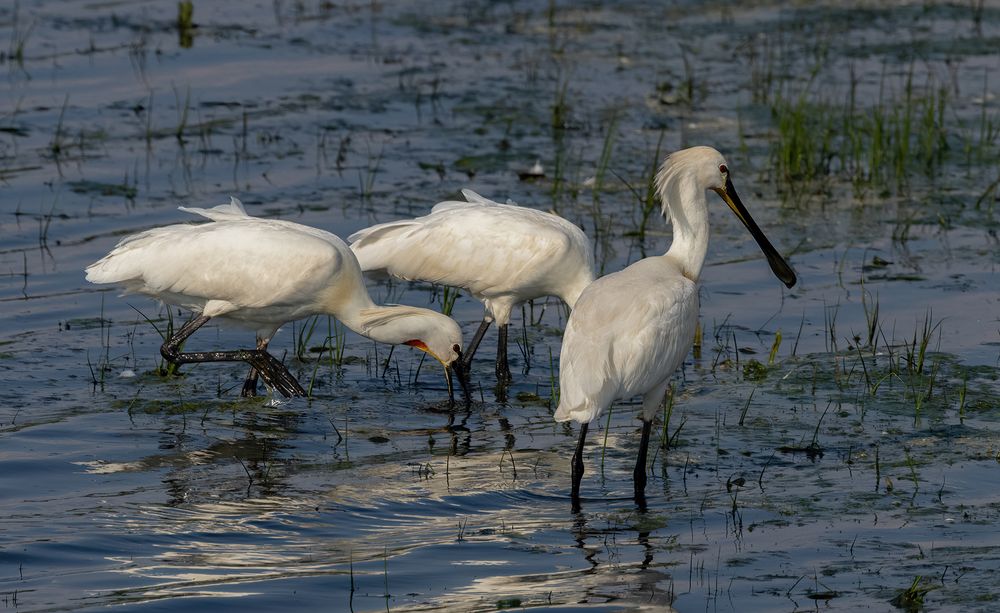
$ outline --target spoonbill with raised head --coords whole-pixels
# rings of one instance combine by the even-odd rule
[[[640,507],[645,506],[646,460],[652,421],[665,396],[669,381],[691,348],[699,318],[698,284],[709,241],[708,189],[716,192],[751,233],[766,257],[774,274],[790,289],[796,282],[795,273],[764,235],[742,203],[731,180],[729,167],[724,157],[715,149],[702,146],[678,151],[667,156],[656,176],[656,186],[665,216],[673,223],[672,245],[664,255],[644,258],[620,271],[596,280],[581,293],[568,320],[561,349],[559,368],[560,398],[554,417],[558,422],[571,420],[581,423],[578,443],[571,463],[573,506],[579,508],[579,491],[584,469],[582,457],[589,424],[617,400],[642,395],[642,431],[634,474],[634,497]]]

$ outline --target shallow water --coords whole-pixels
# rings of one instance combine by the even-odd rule
[[[996,197],[987,188],[997,178],[995,134],[974,154],[959,154],[986,119],[1000,123],[995,93],[999,7],[927,4],[878,9],[832,4],[806,9],[631,2],[538,6],[534,3],[247,3],[239,15],[210,3],[195,3],[193,31],[178,32],[174,3],[24,2],[0,9],[4,91],[0,106],[0,603],[15,611],[87,609],[116,604],[132,609],[521,610],[883,610],[919,576],[928,609],[991,611],[997,598],[1000,347]],[[413,352],[346,335],[342,365],[293,357],[302,324],[285,327],[271,346],[315,392],[312,400],[238,400],[243,366],[203,365],[171,380],[156,375],[163,312],[150,302],[86,284],[81,270],[129,232],[188,220],[176,205],[211,206],[238,195],[252,214],[296,220],[346,235],[371,223],[417,214],[468,186],[491,198],[559,211],[592,235],[604,272],[666,248],[670,230],[653,214],[641,241],[637,200],[614,173],[641,190],[662,133],[662,152],[705,142],[725,152],[744,200],[773,242],[789,255],[801,282],[790,292],[771,276],[751,239],[721,206],[713,210],[713,239],[702,281],[703,343],[677,375],[674,411],[653,440],[671,442],[652,459],[646,513],[630,500],[637,403],[622,403],[590,431],[581,513],[569,510],[569,461],[577,431],[552,421],[552,388],[565,309],[554,300],[529,305],[512,328],[514,384],[505,403],[492,390],[492,334],[475,364],[478,400],[469,411],[448,409],[443,377]],[[793,202],[772,172],[776,132],[765,97],[796,90],[816,65],[829,100],[845,100],[853,73],[859,101],[900,93],[910,70],[917,88],[948,87],[951,120],[968,132],[949,132],[952,152],[941,168],[904,186],[857,188],[835,179]],[[376,300],[440,307],[441,291],[418,284],[370,284]],[[247,332],[210,327],[191,340],[207,347],[246,345]],[[482,315],[480,305],[462,296],[453,313],[470,337]],[[873,347],[863,341],[876,302],[880,330]],[[925,320],[932,327],[922,369],[915,362]],[[538,159],[547,171],[543,180],[518,179]],[[321,320],[309,346],[335,329]],[[608,172],[598,161],[610,141]]]

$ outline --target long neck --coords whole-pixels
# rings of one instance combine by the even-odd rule
[[[391,344],[399,344],[425,336],[428,332],[428,313],[433,313],[426,309],[401,305],[392,305],[384,306],[375,304],[366,293],[346,303],[341,303],[333,314],[345,325],[354,332],[376,341]]]
[[[671,245],[665,256],[676,261],[685,276],[693,281],[698,281],[706,255],[709,237],[709,229],[705,189],[701,188],[688,176],[679,173],[661,185],[660,194],[666,213],[670,215],[673,228],[673,237]]]
[[[433,331],[434,326],[446,325],[450,320],[441,314],[422,308],[399,305],[385,306],[377,305],[368,293],[361,271],[355,260],[352,265],[346,264],[341,268],[339,278],[318,296],[316,310],[334,316],[348,328],[356,333],[376,341],[391,344],[399,344],[418,339],[429,341],[428,337]],[[347,251],[348,258],[353,259],[351,252]]]
[[[594,275],[590,269],[582,270],[571,280],[564,286],[560,296],[567,305],[572,309],[583,290],[594,281]]]
[[[429,309],[400,305],[385,306],[373,305],[358,312],[356,321],[357,327],[351,327],[357,332],[373,340],[389,344],[413,344],[412,341],[418,341],[434,347],[434,340],[445,334],[446,317]],[[452,323],[455,327],[455,335],[460,338],[457,324]]]

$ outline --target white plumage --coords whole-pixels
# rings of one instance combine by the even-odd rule
[[[560,355],[560,401],[554,417],[558,421],[573,420],[582,423],[579,441],[572,463],[574,504],[579,505],[579,488],[583,473],[582,452],[588,424],[617,400],[643,395],[643,429],[634,476],[636,501],[644,505],[645,463],[651,425],[672,376],[691,348],[698,319],[698,281],[707,250],[709,232],[706,190],[716,191],[755,237],[776,276],[791,288],[796,282],[795,275],[753,221],[733,187],[725,159],[717,150],[707,147],[694,147],[668,155],[655,179],[664,214],[673,224],[673,241],[665,255],[645,258],[618,272],[594,281],[579,297],[567,323]]]
[[[506,332],[513,308],[524,301],[551,295],[558,296],[572,308],[582,290],[593,281],[593,250],[585,234],[574,224],[556,215],[511,204],[499,204],[466,189],[461,191],[468,202],[446,201],[433,206],[430,215],[380,224],[353,233],[348,239],[363,271],[382,271],[401,279],[426,281],[465,289],[484,304],[486,311],[483,323],[467,349],[464,360],[468,366],[487,326],[495,319],[500,330],[496,376],[502,381],[509,378],[506,355]]]
[[[664,396],[670,377],[691,347],[698,320],[698,288],[696,283],[680,274],[679,268],[647,257],[621,272],[608,275],[595,281],[581,296],[568,322],[560,355],[560,401],[554,418],[559,421],[591,422],[617,399],[644,394],[643,417],[651,420]]]
[[[319,314],[331,314],[359,334],[381,342],[415,345],[448,366],[460,356],[461,330],[451,318],[429,310],[405,306],[378,306],[370,299],[356,257],[340,238],[329,232],[288,221],[259,219],[248,215],[239,200],[232,198],[230,203],[209,209],[179,207],[183,210],[212,220],[204,224],[178,224],[149,230],[124,238],[109,254],[86,269],[88,282],[121,284],[128,293],[141,293],[199,313],[203,320],[185,333],[187,337],[209,318],[220,318],[255,330],[258,338],[257,350],[241,350],[252,357],[234,352],[214,352],[227,360],[246,359],[258,370],[277,370],[272,357],[264,364],[267,343],[280,326],[292,320]],[[303,392],[292,377],[287,386],[279,385],[279,391],[291,395]],[[181,341],[172,338],[161,349],[168,360],[172,341],[175,353]],[[244,389],[245,395],[252,395],[256,379],[253,369]],[[202,356],[188,361],[216,361]],[[265,376],[282,373],[260,372]]]

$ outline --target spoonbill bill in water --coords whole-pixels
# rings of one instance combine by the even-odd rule
[[[701,146],[672,153],[665,159],[656,176],[656,186],[664,214],[673,223],[673,243],[664,255],[644,258],[618,272],[600,278],[584,289],[568,319],[560,354],[560,398],[554,417],[559,422],[571,420],[581,423],[578,443],[571,463],[573,506],[579,509],[579,491],[584,469],[582,455],[589,424],[616,400],[642,395],[642,431],[634,474],[634,497],[640,507],[645,506],[646,460],[652,421],[661,404],[670,380],[692,346],[698,319],[698,281],[706,254],[709,236],[708,190],[716,192],[751,233],[765,255],[774,274],[790,289],[796,282],[795,273],[760,230],[741,201],[733,185],[726,159],[713,148]]]
[[[280,326],[290,321],[321,314],[334,316],[356,333],[379,342],[410,345],[426,352],[444,365],[451,394],[450,368],[461,356],[461,331],[454,319],[430,310],[407,306],[378,306],[370,298],[359,264],[352,251],[339,237],[326,231],[288,221],[262,219],[248,215],[240,201],[233,197],[230,203],[209,209],[180,207],[181,210],[208,218],[210,223],[168,225],[125,237],[109,254],[85,269],[88,282],[123,285],[126,293],[140,293],[198,313],[160,346],[163,357],[174,364],[219,361],[246,361],[252,366],[242,390],[242,396],[255,396],[258,375],[285,397],[307,395],[304,389],[282,363],[267,352],[268,343]],[[255,330],[257,348],[226,351],[181,352],[183,342],[213,317]]]
[[[525,301],[551,295],[558,296],[572,309],[581,291],[594,280],[594,256],[590,242],[579,227],[557,215],[512,204],[499,204],[465,188],[462,192],[467,201],[445,201],[434,206],[427,216],[382,223],[356,232],[347,238],[364,271],[381,271],[402,279],[431,282],[464,289],[484,304],[486,312],[462,359],[463,369],[468,373],[473,356],[489,326],[495,320],[498,327],[498,346],[495,371],[498,382],[504,385],[511,380],[507,354],[508,327],[512,309]]]

